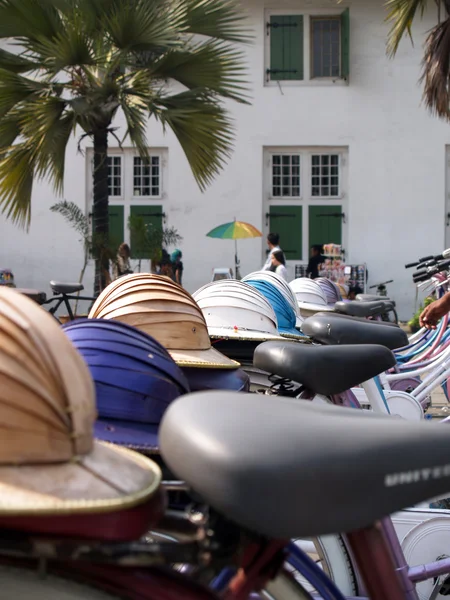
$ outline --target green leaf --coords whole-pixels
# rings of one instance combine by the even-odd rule
[[[43,66],[40,63],[29,60],[22,55],[12,53],[3,49],[0,49],[0,69],[5,69],[12,73],[20,73],[31,72]]]
[[[151,67],[153,76],[163,79],[173,79],[190,89],[204,88],[214,92],[221,96],[231,98],[240,102],[248,102],[246,94],[247,90],[244,76],[246,72],[243,53],[227,43],[211,40],[191,46],[187,46],[182,50],[175,50],[167,53]]]
[[[35,152],[32,146],[24,144],[18,144],[12,148],[0,162],[0,208],[4,214],[14,222],[23,227],[28,227],[30,222],[31,210],[31,197],[33,185],[35,157]]]
[[[87,242],[90,236],[90,226],[88,218],[80,207],[75,202],[65,200],[54,204],[50,208],[51,211],[58,214],[61,214],[66,221],[78,234],[82,236],[84,242]]]
[[[249,34],[247,18],[242,6],[233,0],[184,0],[184,4],[187,12],[186,20],[189,32],[195,34],[202,35],[222,40],[226,40],[241,43],[246,43],[252,40],[253,36]]]
[[[156,117],[163,125],[171,128],[181,145],[197,182],[203,191],[223,167],[231,153],[233,136],[233,126],[224,109],[203,91],[192,90],[168,98],[155,101],[154,113]]]
[[[412,42],[412,35],[411,28],[417,12],[422,19],[428,4],[428,0],[387,0],[386,5],[388,12],[386,20],[392,25],[388,35],[387,49],[388,55],[393,56],[396,54],[400,43],[405,34],[409,36]]]
[[[69,5],[67,0],[0,0],[0,38],[26,38],[29,40],[35,40],[53,37],[60,32],[61,22],[61,18],[58,8]]]
[[[41,90],[43,86],[38,82],[9,71],[5,69],[0,69],[0,118],[4,115],[17,104],[28,99]]]

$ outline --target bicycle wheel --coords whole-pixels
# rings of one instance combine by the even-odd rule
[[[338,535],[331,535],[315,538],[294,540],[294,542],[320,566],[326,574],[337,586],[344,596],[353,596],[358,595],[358,582],[355,569],[343,538]],[[296,571],[291,568],[291,572],[299,583],[309,592],[313,592],[314,588]],[[287,561],[289,565],[289,557]]]

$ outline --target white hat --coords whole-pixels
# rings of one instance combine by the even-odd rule
[[[313,280],[306,278],[297,278],[290,282],[289,285],[291,289],[295,294],[300,311],[304,310],[310,312],[314,312],[330,310],[328,306],[326,295],[320,285]]]
[[[296,327],[300,327],[304,319],[302,318],[296,297],[288,283],[281,277],[274,272],[264,270],[266,271],[259,271],[253,272],[246,276],[242,280],[243,282],[255,280],[267,281],[276,287],[283,295],[293,309],[296,316]]]
[[[219,280],[206,285],[195,292],[193,296],[202,311],[205,318],[210,336],[216,338],[220,338],[264,341],[265,340],[285,340],[278,333],[276,315],[272,307],[265,297],[252,287],[240,281],[230,280]]]

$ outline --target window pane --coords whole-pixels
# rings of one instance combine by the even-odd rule
[[[153,156],[147,159],[143,159],[140,157],[134,157],[133,162],[133,171],[134,175],[133,180],[133,195],[145,197],[160,195],[160,156]]]
[[[340,20],[337,18],[324,17],[326,18],[313,17],[311,20],[312,56],[312,78],[329,77],[339,77],[340,73]]]
[[[315,197],[320,197],[339,196],[339,155],[334,154],[330,155],[324,154],[321,155],[313,155],[311,158],[311,165],[321,165],[319,166],[312,166],[311,169],[312,174],[311,179],[311,194]]]
[[[108,156],[107,160],[108,166],[108,196],[121,196],[122,191],[121,188],[122,171],[121,166],[121,157],[113,156]]]
[[[278,154],[272,156],[272,163],[271,184],[273,197],[300,197],[300,154]]]

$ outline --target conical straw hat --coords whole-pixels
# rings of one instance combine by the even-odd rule
[[[101,293],[89,314],[89,318],[114,319],[135,327],[152,336],[164,346],[178,365],[188,367],[219,368],[238,368],[239,364],[214,349],[211,344],[205,319],[200,308],[190,294],[169,278],[151,274],[134,274],[116,280]],[[123,289],[124,293],[119,292]]]
[[[145,501],[157,491],[162,476],[157,466],[143,456],[94,441],[93,426],[96,416],[94,387],[86,364],[53,318],[30,299],[11,289],[0,288],[0,515],[63,514],[112,511],[132,506]]]

